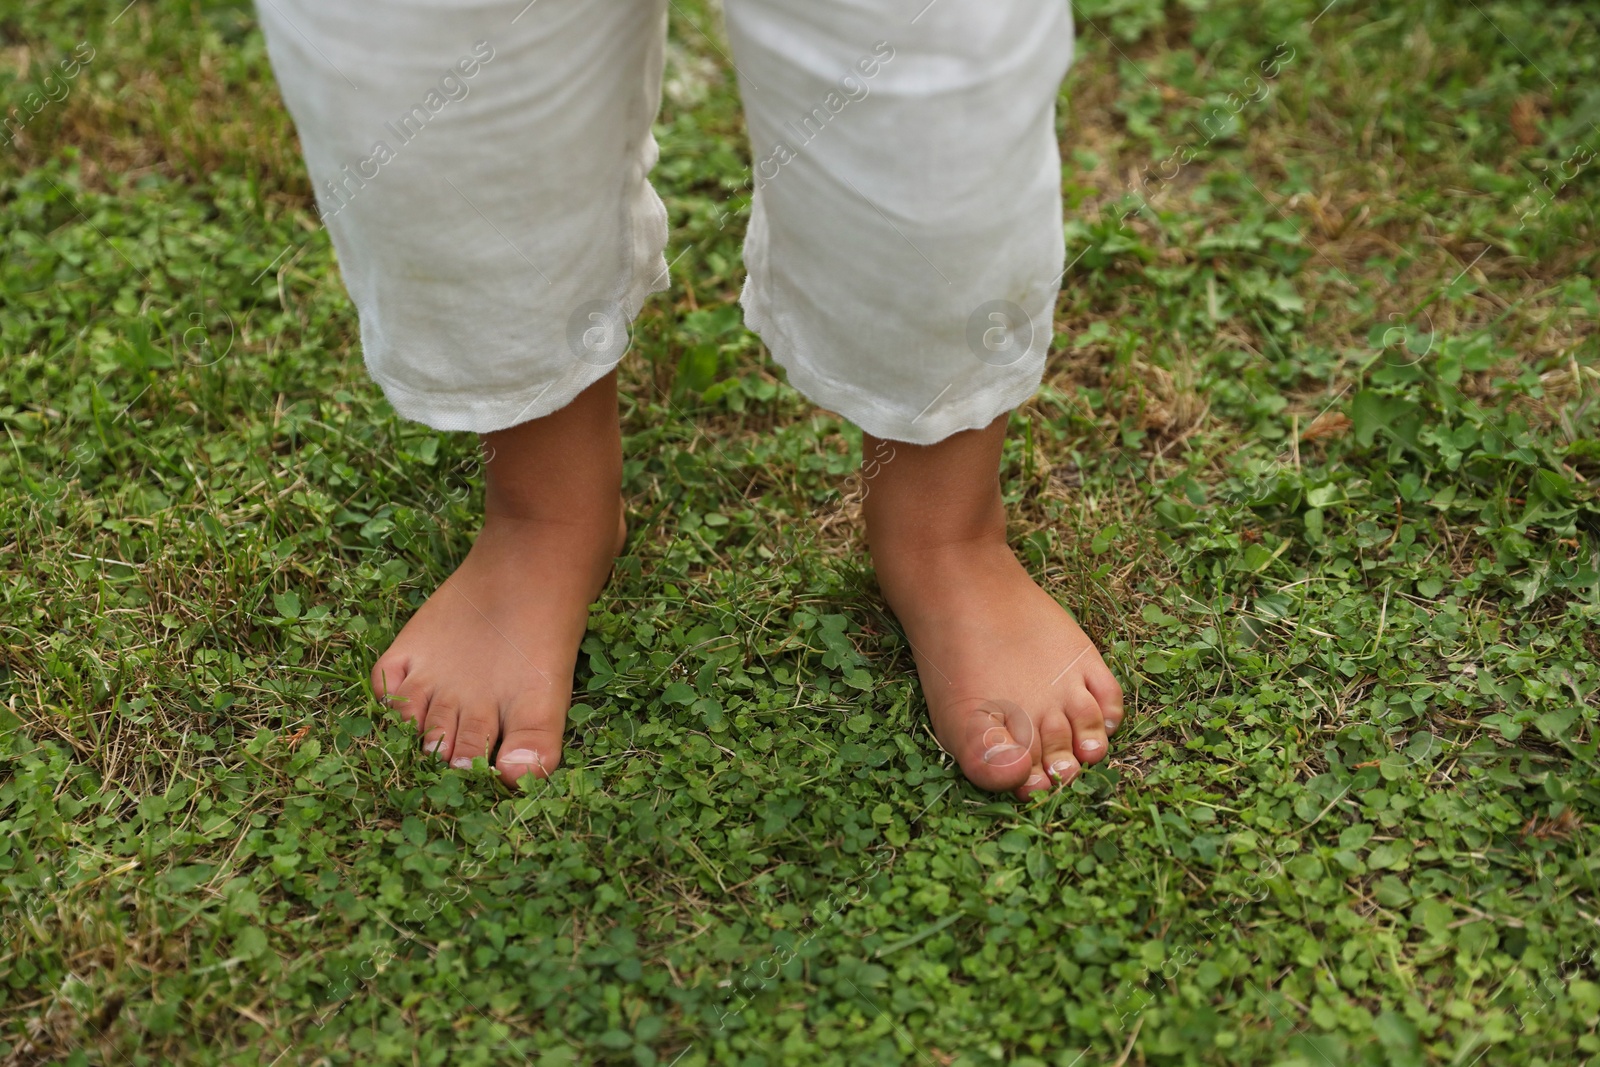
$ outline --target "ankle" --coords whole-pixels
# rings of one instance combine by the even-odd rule
[[[622,450],[615,394],[614,373],[593,384],[568,405],[550,415],[483,436],[486,477],[486,518],[570,526],[605,528],[618,522],[621,515]]]
[[[901,536],[869,536],[869,549],[878,586],[897,614],[945,610],[952,596],[968,598],[975,586],[989,587],[1000,581],[1016,563],[1001,522],[975,530],[928,532],[895,531]]]
[[[997,485],[991,499],[973,498],[956,501],[940,501],[933,486],[926,494],[916,494],[915,499],[869,501],[864,509],[868,543],[874,558],[912,559],[969,552],[1006,543],[1006,516]]]
[[[921,556],[981,546],[1005,545],[1006,518],[998,472],[1005,422],[1003,416],[981,430],[960,432],[934,445],[915,446],[864,437],[866,491],[862,511],[875,560]]]
[[[493,492],[486,494],[484,516],[485,524],[511,524],[528,526],[561,527],[604,533],[619,528],[624,519],[624,508],[620,493],[615,489],[609,494],[600,494],[596,499],[580,501],[514,498],[499,500]]]

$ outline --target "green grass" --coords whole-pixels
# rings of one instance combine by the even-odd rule
[[[877,595],[859,543],[859,433],[790,390],[736,313],[747,160],[736,97],[706,4],[676,3],[658,182],[674,221],[675,288],[646,307],[624,372],[630,548],[591,619],[564,768],[525,794],[433,765],[364,689],[370,661],[470,544],[479,489],[473,441],[400,422],[362,373],[355,325],[248,7],[144,0],[130,7],[0,0],[0,101],[31,114],[0,153],[0,1063],[1141,1064],[1583,1064],[1600,1054],[1596,695],[1600,682],[1597,204],[1600,200],[1600,27],[1589,5],[1510,0],[1349,3],[1093,0],[1080,6],[1080,59],[1062,94],[1069,258],[1047,384],[1015,417],[1003,474],[1015,541],[1031,568],[1104,645],[1133,708],[1110,761],[1053,799],[1026,805],[969,788],[930,738],[904,640]],[[53,89],[41,80],[82,41],[94,57]]]

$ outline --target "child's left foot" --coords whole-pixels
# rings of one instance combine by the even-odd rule
[[[1088,636],[1056,601],[1035,584],[1002,538],[929,547],[876,545],[874,555],[879,584],[909,638],[936,736],[975,785],[992,790],[1014,790],[1020,796],[1070,782],[1083,767],[1106,757],[1109,737],[1123,717],[1122,691]]]
[[[1006,518],[997,474],[1007,418],[1002,416],[985,429],[961,432],[927,447],[866,438],[863,471],[868,471],[863,511],[879,585],[909,637],[937,739],[973,783],[988,790],[1014,790],[1020,797],[1073,779],[1084,766],[1106,758],[1109,737],[1123,718],[1122,691],[1088,636],[1055,600],[1035,584],[1006,543]]]

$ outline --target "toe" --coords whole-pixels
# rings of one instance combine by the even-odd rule
[[[425,709],[425,717],[421,722],[423,751],[437,755],[442,760],[448,760],[451,756],[460,716],[459,702],[445,698],[429,700]]]
[[[965,775],[980,788],[992,791],[1016,790],[1031,779],[1036,763],[1036,733],[1030,716],[1017,705],[1002,701],[974,701],[969,709],[961,709],[967,721],[963,743],[955,753]]]
[[[449,760],[451,766],[458,769],[469,769],[474,759],[480,757],[487,759],[497,737],[499,726],[498,710],[493,703],[478,701],[462,705]]]
[[[1104,759],[1108,751],[1108,737],[1100,704],[1081,682],[1075,684],[1064,700],[1064,709],[1071,724],[1075,753],[1080,763],[1086,766]]]
[[[1099,705],[1105,725],[1105,729],[1108,734],[1114,734],[1124,718],[1124,704],[1122,687],[1108,669],[1101,664],[1097,669],[1092,669],[1085,672],[1084,680],[1086,688]]]
[[[1052,779],[1036,764],[1030,767],[1029,776],[1023,784],[1013,791],[1015,796],[1020,800],[1028,800],[1033,794],[1050,791],[1053,785]]]
[[[1074,732],[1064,711],[1057,710],[1042,716],[1040,726],[1042,771],[1052,781],[1061,785],[1068,785],[1077,776],[1081,768],[1074,746]]]
[[[389,651],[379,658],[374,665],[370,679],[373,692],[379,702],[401,711],[403,717],[418,721],[416,715],[407,713],[407,707],[400,696],[409,675],[409,661],[408,657]]]
[[[408,676],[403,684],[389,693],[384,702],[396,711],[400,718],[421,730],[429,714],[431,687],[419,676],[413,674]]]
[[[530,773],[540,778],[547,777],[559,763],[565,716],[561,709],[551,709],[547,704],[531,698],[525,698],[512,704],[504,715],[505,731],[495,763],[496,768],[505,784],[514,787],[521,778]]]

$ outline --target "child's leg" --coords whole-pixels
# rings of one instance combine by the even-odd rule
[[[456,766],[469,766],[475,757],[490,757],[500,742],[495,766],[509,782],[530,771],[543,776],[558,764],[577,651],[586,628],[588,607],[598,594],[624,538],[620,491],[621,459],[615,376],[612,372],[551,415],[483,436],[487,474],[485,523],[467,559],[413,617],[373,670],[373,686],[422,729],[425,744]]]
[[[1032,580],[1008,545],[997,469],[1007,420],[1003,414],[987,428],[957,433],[930,447],[866,439],[866,455],[872,457],[864,504],[870,546],[880,587],[902,624],[911,644],[937,737],[974,783],[989,789],[1020,789],[1024,793],[1049,786],[1051,777],[1070,782],[1082,766],[1105,758],[1108,732],[1114,731],[1122,716],[1122,692],[1091,641],[1066,612]]]
[[[435,428],[485,434],[488,512],[477,542],[459,569],[415,615],[373,670],[373,685],[422,727],[425,742],[454,764],[490,756],[507,780],[555,768],[585,614],[620,544],[620,459],[614,367],[626,348],[628,322],[650,291],[666,287],[665,210],[645,179],[657,152],[649,129],[659,100],[666,0],[573,0],[536,4],[515,0],[415,3],[398,0],[272,0],[259,6],[272,62],[299,133],[318,200],[360,319],[365,360],[397,411]]]
[[[1120,692],[1092,645],[1063,609],[1033,583],[1006,545],[997,471],[1006,414],[1038,388],[1065,259],[1054,104],[1073,50],[1069,0],[947,0],[927,5],[878,0],[727,0],[726,11],[750,129],[757,190],[747,243],[746,315],[800,391],[867,430],[869,540],[882,587],[911,639],[938,735],[976,784],[1029,791],[1107,753],[1103,721],[1121,717]]]

